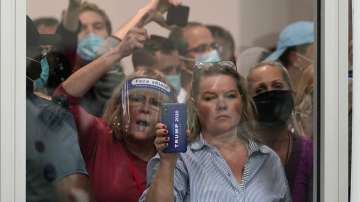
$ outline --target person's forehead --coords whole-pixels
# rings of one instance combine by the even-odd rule
[[[80,19],[81,23],[86,24],[103,23],[105,23],[105,20],[101,15],[94,11],[90,10],[84,10],[86,11],[82,11],[79,16],[79,21]]]
[[[154,89],[144,88],[134,88],[128,91],[130,96],[136,95],[140,95],[148,97],[156,98],[160,100],[165,100],[169,97],[159,91]]]
[[[183,33],[184,35],[184,37],[188,44],[189,48],[198,46],[198,45],[202,44],[206,44],[214,42],[214,39],[211,33],[206,27],[202,26],[196,26],[189,28],[185,29]]]
[[[237,87],[236,80],[232,77],[228,75],[224,75],[220,74],[219,75],[215,75],[203,76],[200,78],[199,87],[199,89],[200,93],[210,91],[216,91],[214,92],[221,91],[226,91],[230,90],[237,89]]]
[[[163,53],[159,51],[158,50],[155,54],[157,58],[157,65],[159,65],[165,67],[170,65],[175,66],[179,65],[181,62],[181,61],[177,52],[175,51],[174,51],[170,53]]]
[[[282,71],[278,68],[270,65],[267,65],[253,69],[250,73],[248,77],[249,83],[255,84],[263,82],[271,82],[276,80],[285,82],[284,80]]]
[[[54,34],[56,32],[57,26],[55,25],[48,26],[44,24],[42,24],[37,27],[39,33],[42,34]]]

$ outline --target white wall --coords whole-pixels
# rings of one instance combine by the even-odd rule
[[[313,0],[303,0],[299,1],[289,0],[183,0],[183,4],[190,6],[190,13],[189,20],[221,25],[227,29],[232,33],[236,43],[237,52],[247,47],[256,45],[266,47],[275,46],[278,33],[286,24],[293,21],[302,19],[311,20],[313,16]],[[113,29],[117,29],[123,23],[128,19],[140,8],[148,1],[146,0],[133,0],[129,1],[111,0],[91,0],[90,2],[96,3],[108,13],[113,25]],[[54,16],[59,18],[62,10],[66,8],[68,0],[47,1],[41,0],[27,0],[27,13],[33,18],[41,16]],[[169,33],[157,25],[151,24],[148,27],[149,33],[154,33],[166,36]],[[125,63],[130,62],[127,59]]]
[[[190,15],[190,20],[222,25],[232,33],[236,41],[237,47],[244,47],[254,45],[258,45],[269,46],[273,45],[278,33],[284,26],[290,22],[303,19],[310,20],[313,18],[313,0],[307,0],[296,1],[290,0],[200,0],[183,0],[183,4],[191,6]],[[90,1],[96,3],[107,12],[112,22],[114,30],[118,27],[134,14],[136,10],[145,4],[148,0],[134,0],[128,1],[110,0],[92,0]],[[48,1],[40,0],[27,0],[27,12],[33,18],[41,16],[54,16],[59,18],[61,13],[67,6],[67,0]],[[155,25],[149,25],[149,33],[157,33],[163,35],[167,35],[166,31]],[[264,40],[267,36],[271,36],[269,40]]]

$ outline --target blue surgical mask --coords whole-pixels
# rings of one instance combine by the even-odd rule
[[[165,76],[166,78],[175,89],[177,93],[178,92],[179,92],[181,88],[181,76],[180,74],[176,74],[174,75],[167,75]]]
[[[46,56],[44,56],[40,61],[40,62],[31,58],[26,58],[28,59],[35,62],[40,63],[41,67],[41,71],[40,76],[38,79],[34,80],[34,89],[39,89],[44,88],[48,80],[49,76],[49,64]]]
[[[195,59],[195,63],[199,63],[204,62],[202,63],[209,62],[219,62],[221,60],[218,52],[215,48],[214,50],[210,51],[196,57]]]
[[[82,59],[88,62],[94,60],[96,57],[96,52],[100,45],[104,43],[104,38],[103,38],[99,36],[94,33],[91,33],[86,36],[78,41],[77,53],[80,57]]]

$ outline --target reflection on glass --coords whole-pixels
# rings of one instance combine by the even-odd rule
[[[308,11],[304,9],[304,13],[291,13],[285,21],[282,14],[273,19],[253,16],[253,12],[241,12],[240,20],[237,14],[245,8],[252,10],[268,3],[248,3],[240,1],[211,2],[223,16],[214,18],[214,12],[204,9],[205,1],[189,2],[190,15],[176,5],[182,2],[175,0],[150,0],[146,2],[132,1],[120,6],[114,11],[115,2],[90,3],[79,0],[59,1],[50,6],[30,0],[28,13],[38,17],[34,25],[29,18],[27,26],[27,130],[27,200],[66,201],[72,199],[80,201],[169,201],[174,199],[181,201],[311,201],[313,193],[312,187],[313,165],[312,129],[314,74],[314,26]],[[45,11],[62,6],[67,7],[60,20],[48,16]],[[243,18],[257,20],[265,19],[270,26],[251,28],[250,21],[244,22]],[[264,37],[278,31],[279,37]],[[291,22],[300,16],[304,21]],[[289,8],[299,7],[293,3],[289,3]],[[127,62],[126,56],[131,56],[131,63]],[[123,17],[123,24],[116,20]]]

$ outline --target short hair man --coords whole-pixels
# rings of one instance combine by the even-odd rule
[[[26,197],[27,201],[90,201],[90,196],[88,188],[89,184],[84,161],[81,154],[77,139],[77,134],[75,124],[72,116],[64,107],[66,102],[60,98],[52,101],[36,96],[33,92],[33,86],[37,81],[46,82],[46,77],[44,71],[49,71],[49,66],[44,56],[41,61],[37,61],[37,55],[41,54],[40,45],[49,45],[41,42],[41,37],[38,33],[35,26],[29,17],[27,17],[27,45],[26,56],[27,60],[26,75],[26,89],[27,93],[26,100],[26,181]],[[34,65],[31,61],[39,63],[41,65]]]
[[[34,20],[34,23],[37,29],[40,34],[52,34],[56,33],[57,28],[59,24],[59,22],[56,18],[52,17],[41,17]]]
[[[190,22],[184,27],[175,29],[170,33],[169,38],[175,46],[179,53],[181,58],[185,63],[185,67],[182,72],[182,77],[185,88],[188,91],[191,85],[192,71],[194,63],[203,62],[216,62],[220,61],[220,56],[217,50],[217,45],[213,36],[208,28],[204,25],[200,23],[194,22]]]
[[[151,35],[149,39],[145,43],[143,49],[139,49],[134,52],[132,57],[132,61],[134,66],[135,71],[144,68],[153,68],[158,70],[163,73],[178,93],[178,102],[185,102],[186,93],[184,91],[183,86],[181,82],[181,69],[183,68],[183,64],[179,57],[178,52],[170,40],[164,37],[156,35]]]

